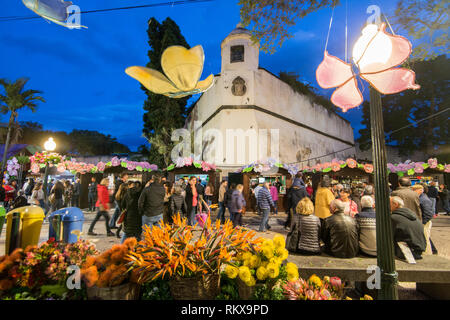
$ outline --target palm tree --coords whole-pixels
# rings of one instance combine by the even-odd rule
[[[0,175],[0,183],[3,183],[4,171],[6,166],[7,154],[10,142],[12,129],[15,125],[15,122],[18,115],[18,110],[27,107],[33,112],[35,112],[37,107],[36,102],[38,101],[45,102],[44,97],[37,95],[42,93],[41,91],[33,90],[23,90],[29,79],[27,78],[20,78],[14,82],[4,79],[0,79],[0,85],[4,87],[5,94],[0,94],[0,113],[5,114],[11,111],[3,156]]]

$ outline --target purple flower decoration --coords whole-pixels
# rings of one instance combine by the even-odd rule
[[[103,172],[105,169],[105,164],[106,163],[100,162],[97,164],[97,168],[99,172]]]
[[[180,168],[181,167],[185,166],[185,162],[184,158],[181,158],[181,157],[177,159],[176,162],[176,167]]]
[[[423,173],[424,169],[422,165],[416,165],[416,167],[414,169],[415,173]]]
[[[112,166],[116,167],[121,165],[121,162],[118,157],[113,157],[111,160],[111,162]]]
[[[131,171],[135,170],[137,166],[137,163],[136,162],[128,161],[127,164],[127,169]]]
[[[149,169],[153,171],[154,171],[158,170],[158,166],[153,164],[149,166]]]
[[[436,158],[432,159],[434,158],[430,159],[429,158],[428,163],[430,167],[431,168],[436,168],[438,166],[438,162]]]

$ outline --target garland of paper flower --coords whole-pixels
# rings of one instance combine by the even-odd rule
[[[324,173],[333,172],[337,172],[346,167],[353,169],[360,169],[369,174],[373,173],[374,169],[373,165],[368,163],[359,163],[355,160],[350,158],[345,161],[334,159],[332,161],[321,164],[317,164],[311,167],[307,166],[300,170],[296,165],[288,164],[282,164],[272,159],[264,162],[258,161],[242,167],[235,172],[240,173],[248,173],[253,171],[259,173],[267,172],[276,167],[286,169],[293,176],[297,174],[300,171],[304,173],[313,173],[320,172]],[[387,165],[389,173],[396,173],[401,177],[405,175],[405,174],[411,176],[415,174],[420,174],[429,168],[450,173],[450,164],[439,164],[437,159],[430,159],[426,162],[414,162],[408,161],[396,165],[389,163]]]
[[[197,161],[195,160],[191,157],[183,158],[181,157],[176,160],[176,162],[167,167],[166,171],[171,171],[177,168],[187,167],[194,166],[195,168],[202,169],[202,171],[207,172],[212,171],[216,171],[217,169],[216,165],[207,162],[201,161]]]
[[[103,173],[107,168],[120,166],[131,171],[148,172],[158,170],[157,165],[154,165],[147,162],[138,162],[130,161],[124,158],[119,159],[118,157],[114,157],[108,162],[99,162],[97,165],[78,162],[74,159],[67,159],[65,157],[55,153],[50,154],[45,152],[41,153],[36,153],[34,156],[30,157],[31,163],[31,171],[34,173],[39,173],[40,169],[46,166],[48,162],[50,167],[57,165],[57,170],[60,174],[68,169],[72,174],[81,173],[79,174],[94,173]]]
[[[446,173],[450,173],[450,164],[439,164],[436,158],[430,159],[426,162],[412,162],[408,160],[404,163],[400,163],[396,165],[388,163],[387,167],[389,173],[396,173],[401,177],[405,175],[405,174],[411,176],[415,174],[420,174],[424,172],[424,170],[429,168],[438,170]],[[358,163],[355,159],[350,158],[345,161],[339,161],[335,159],[331,162],[324,163],[309,167],[305,167],[302,171],[306,173],[309,172],[320,172],[327,173],[332,171],[337,172],[346,167],[362,169],[369,174],[373,173],[374,168],[372,164],[368,164]]]

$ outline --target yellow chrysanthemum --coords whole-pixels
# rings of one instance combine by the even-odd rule
[[[268,277],[273,278],[274,278],[278,277],[279,273],[279,269],[280,269],[278,264],[269,263],[266,268]]]
[[[248,260],[250,259],[252,255],[251,253],[247,251],[248,252],[244,252],[242,255],[242,259],[243,261]]]
[[[298,268],[296,264],[291,262],[288,262],[286,265],[286,269],[287,271],[292,270],[297,270],[298,272]]]
[[[256,280],[252,275],[248,281],[245,281],[245,284],[250,287],[255,286],[256,282]]]
[[[233,266],[229,265],[228,265],[225,270],[225,272],[228,278],[232,279],[236,278],[239,273],[239,269]]]
[[[280,256],[281,261],[283,261],[287,259],[289,255],[289,251],[288,250],[284,248],[284,250],[283,248]]]
[[[292,268],[287,269],[289,268],[286,269],[287,273],[288,281],[294,281],[298,279],[299,277],[298,269],[297,268],[293,268],[291,267]]]
[[[266,268],[269,263],[269,261],[262,261],[260,265],[261,266],[265,268]]]
[[[252,268],[256,268],[260,266],[261,260],[257,255],[252,255],[248,261],[249,261],[249,267]]]
[[[267,271],[265,267],[261,266],[257,269],[256,273],[257,279],[261,281],[266,279],[268,275],[267,276]]]
[[[309,282],[317,287],[321,287],[322,285],[322,281],[319,277],[314,274],[309,278]]]
[[[285,248],[285,239],[282,235],[278,235],[274,237],[273,242],[274,246],[277,248]]]
[[[246,266],[243,266],[239,267],[239,278],[244,282],[250,281],[251,276],[250,269]]]
[[[267,246],[264,246],[262,250],[263,255],[268,259],[271,259],[273,257],[274,253],[272,248]]]
[[[263,244],[262,242],[262,247],[271,247],[273,250],[274,246],[275,248],[273,240],[269,239],[264,239]]]

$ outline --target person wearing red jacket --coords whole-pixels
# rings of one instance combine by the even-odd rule
[[[95,225],[99,219],[103,216],[105,219],[106,224],[107,236],[114,236],[114,233],[112,233],[109,225],[109,221],[110,217],[108,213],[109,207],[109,194],[107,186],[109,185],[109,179],[105,177],[97,187],[97,191],[98,199],[96,205],[98,211],[96,215],[89,228],[88,235],[94,236],[98,235],[93,232]]]

